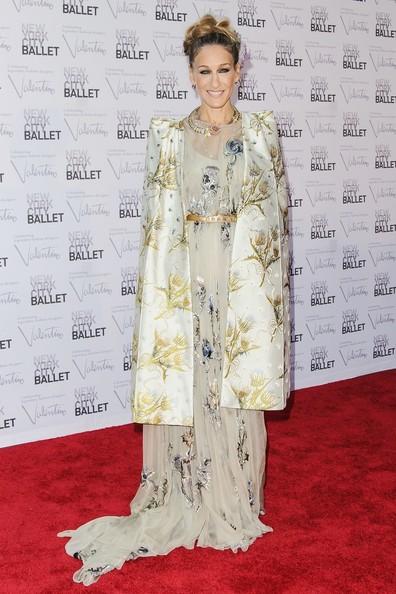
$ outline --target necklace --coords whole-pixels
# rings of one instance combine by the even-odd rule
[[[188,117],[188,122],[191,128],[196,132],[208,136],[213,135],[219,133],[221,126],[214,124],[209,124],[209,123],[205,126],[199,125],[194,121],[194,117],[198,117],[198,109],[200,108],[195,108]],[[233,107],[233,115],[231,120],[228,124],[234,123],[241,119],[241,114],[234,105]]]

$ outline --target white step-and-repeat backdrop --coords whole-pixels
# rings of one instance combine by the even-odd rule
[[[243,37],[243,77],[235,98],[241,111],[273,109],[279,126],[289,179],[292,244],[291,279],[293,291],[293,376],[296,389],[394,367],[396,340],[396,76],[396,6],[393,0],[274,1],[248,0],[189,1],[63,0],[3,0],[0,16],[0,445],[8,445],[129,422],[130,345],[132,332],[144,154],[150,115],[186,115],[198,102],[190,84],[181,43],[186,26],[207,12],[231,18]]]

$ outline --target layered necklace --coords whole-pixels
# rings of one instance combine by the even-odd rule
[[[199,108],[198,107],[192,111],[187,120],[191,128],[196,132],[203,135],[208,136],[214,135],[219,133],[222,125],[210,124],[205,125],[201,125],[197,124],[195,120],[198,119],[198,112]],[[230,122],[226,124],[231,124],[236,122],[241,119],[241,111],[240,113],[234,105],[233,108],[233,115]]]

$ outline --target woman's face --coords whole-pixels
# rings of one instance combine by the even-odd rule
[[[240,64],[234,65],[232,55],[224,46],[216,44],[210,44],[202,47],[197,54],[190,69],[190,80],[194,84],[203,104],[212,109],[220,109],[225,106],[230,99],[234,88],[235,83],[239,80],[240,70]]]

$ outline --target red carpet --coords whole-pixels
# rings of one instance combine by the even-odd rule
[[[141,430],[131,425],[3,449],[0,491],[2,540],[1,547],[0,594],[54,594],[89,591],[93,594],[227,593],[312,594],[394,594],[396,590],[395,395],[396,371],[390,371],[297,392],[286,412],[267,414],[269,449],[265,522],[274,527],[274,533],[262,536],[246,553],[221,552],[208,549],[176,550],[166,557],[141,559],[126,563],[122,570],[109,573],[88,589],[70,581],[80,562],[67,556],[62,549],[66,540],[55,537],[58,531],[71,528],[100,515],[125,515],[140,478],[141,454]],[[111,466],[107,463],[110,457],[117,462]]]

